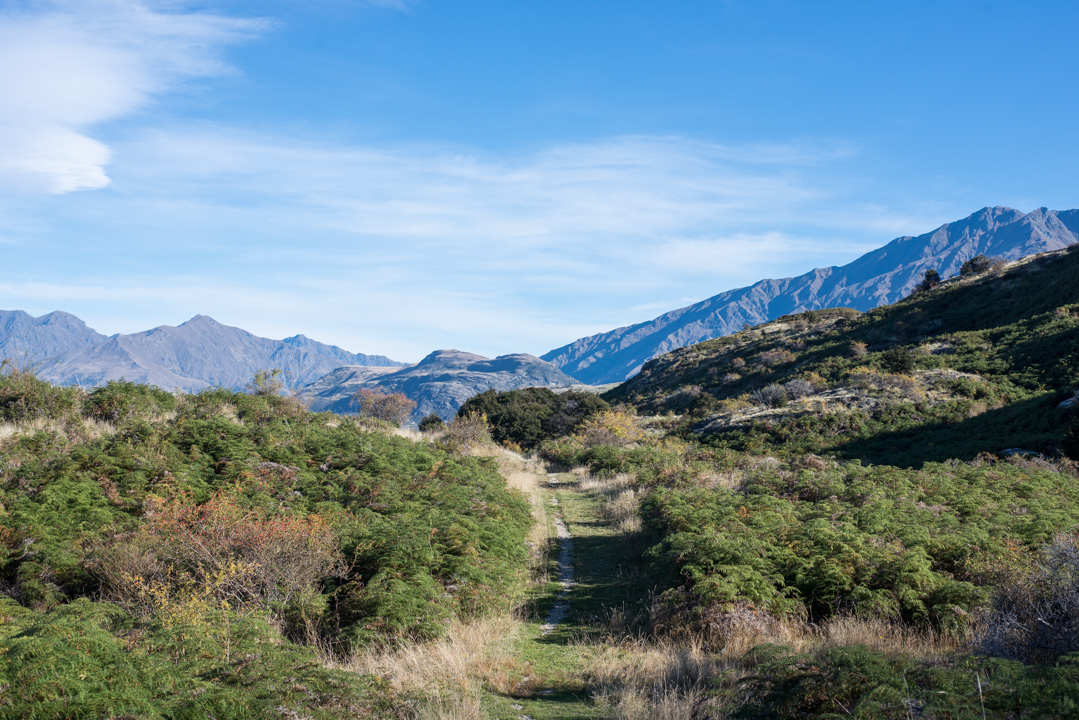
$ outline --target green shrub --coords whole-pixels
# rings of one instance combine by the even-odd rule
[[[829,718],[852,717],[868,720],[907,720],[911,717],[981,720],[988,718],[1070,718],[1079,713],[1079,656],[1074,656],[1054,667],[1028,667],[1016,662],[961,656],[940,662],[928,663],[873,651],[860,646],[831,648],[809,653],[796,653],[782,646],[768,645],[755,648],[745,659],[750,670],[732,694],[730,702],[738,708],[730,716],[737,718]]]
[[[104,421],[120,422],[133,415],[145,417],[174,410],[177,405],[176,399],[172,394],[155,387],[121,380],[109,382],[105,385],[91,391],[83,404],[83,412],[85,416]]]
[[[458,417],[481,414],[487,417],[492,437],[498,443],[513,443],[525,449],[534,448],[545,439],[571,434],[588,418],[609,408],[606,402],[593,393],[571,391],[559,394],[547,388],[535,387],[501,392],[490,390],[472,397],[463,404],[458,412]]]
[[[418,425],[418,429],[422,432],[429,432],[443,428],[445,423],[441,416],[436,413],[431,413],[423,418]]]
[[[81,398],[81,391],[77,388],[60,388],[37,378],[31,369],[22,367],[9,359],[4,359],[0,364],[0,419],[10,422],[24,422],[39,418],[59,418],[77,408]]]
[[[916,363],[914,356],[907,350],[903,348],[892,348],[881,354],[880,361],[881,365],[884,369],[893,374],[908,374],[914,370]]]

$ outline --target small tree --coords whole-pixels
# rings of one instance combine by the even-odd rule
[[[929,269],[925,271],[922,281],[918,286],[918,290],[923,291],[927,291],[939,285],[941,280],[939,273],[936,269]]]
[[[373,418],[400,425],[406,422],[416,406],[416,402],[399,393],[386,393],[378,390],[360,389],[352,398],[358,407],[360,416]]]
[[[889,372],[893,374],[909,374],[915,367],[916,362],[914,356],[909,351],[904,348],[893,348],[884,352],[881,357],[881,365]]]
[[[962,263],[960,274],[962,276],[967,276],[984,272],[990,268],[993,261],[982,253]]]
[[[273,369],[261,369],[256,371],[247,385],[246,389],[249,394],[261,396],[277,396],[281,395],[284,389],[284,379],[285,375],[281,369],[275,368]]]
[[[418,425],[419,430],[425,433],[441,429],[445,427],[445,423],[442,417],[435,413],[430,413],[421,420]]]

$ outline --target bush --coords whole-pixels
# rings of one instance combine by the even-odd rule
[[[962,263],[960,274],[962,276],[967,276],[984,272],[992,267],[993,261],[982,253]]]
[[[139,615],[159,614],[178,624],[197,624],[205,614],[221,609],[245,614],[255,609],[272,611],[278,616],[304,594],[316,591],[316,584],[327,578],[342,576],[345,568],[334,534],[324,519],[316,515],[263,517],[239,507],[234,499],[220,494],[200,506],[183,497],[164,505],[138,533],[99,548],[95,565],[112,599]]]
[[[882,353],[880,360],[881,366],[887,371],[893,374],[908,374],[914,370],[916,365],[916,361],[914,355],[904,348],[893,348]]]
[[[153,386],[145,385],[121,380],[108,383],[91,391],[83,404],[83,413],[88,417],[109,422],[120,422],[135,414],[143,416],[175,410],[177,404],[176,399],[172,394]]]
[[[439,445],[453,452],[464,452],[476,446],[492,442],[489,425],[486,416],[482,414],[469,414],[463,416],[459,415],[451,423],[446,424],[444,433],[438,440]]]
[[[643,440],[644,432],[637,421],[636,413],[630,408],[620,406],[613,409],[598,413],[590,417],[583,423],[574,437],[584,448],[593,448],[601,446],[614,448],[631,446]]]
[[[782,385],[788,397],[792,399],[797,399],[813,395],[816,391],[813,383],[808,380],[802,379],[794,379]]]
[[[462,405],[458,412],[458,417],[482,414],[487,418],[493,440],[503,444],[514,444],[526,449],[534,448],[544,440],[572,433],[588,418],[609,408],[608,404],[593,393],[571,391],[558,394],[543,386],[499,392],[492,389],[472,397]]]
[[[267,369],[257,370],[250,381],[245,388],[250,394],[260,396],[280,396],[284,390],[284,374],[282,370],[275,368],[273,369]]]
[[[782,386],[776,383],[772,383],[764,387],[753,391],[750,395],[751,402],[759,408],[763,409],[783,407],[788,404],[788,394],[786,389]]]
[[[360,416],[372,418],[394,424],[399,426],[404,424],[409,418],[417,403],[400,393],[386,393],[382,391],[363,388],[359,390],[352,398],[358,407]]]
[[[939,285],[941,280],[939,273],[936,269],[928,269],[925,272],[922,280],[917,288],[920,291],[928,291]]]
[[[987,615],[980,641],[983,651],[990,655],[1031,663],[1050,664],[1066,653],[1079,652],[1079,536],[1069,533],[1059,535],[1044,549],[1042,562],[1033,569],[1008,579],[997,589]]]
[[[52,417],[57,418],[77,407],[80,399],[81,391],[77,388],[60,388],[37,378],[31,367],[21,365],[9,359],[0,360],[0,419],[11,422],[23,422],[43,417]]]
[[[436,431],[445,427],[445,423],[442,417],[436,413],[432,413],[422,418],[418,425],[418,429],[424,433]]]

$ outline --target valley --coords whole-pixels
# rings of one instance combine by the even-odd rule
[[[220,387],[185,393],[115,379],[94,388],[55,384],[6,359],[0,373],[0,717],[313,718],[702,718],[1067,718],[1077,713],[1079,490],[1079,284],[1079,251],[1063,249],[1009,263],[984,261],[869,312],[834,307],[791,314],[654,358],[632,378],[596,396],[530,355],[488,359],[456,351],[438,351],[416,366],[346,366],[327,387],[398,379],[387,390],[478,375],[477,382],[538,367],[558,390],[509,384],[455,397],[443,421],[417,431],[377,417],[314,410],[263,375],[239,391]]]

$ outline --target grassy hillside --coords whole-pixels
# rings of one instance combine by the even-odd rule
[[[526,536],[531,524],[529,502],[509,488],[492,462],[392,436],[354,419],[310,413],[294,402],[269,394],[249,395],[221,390],[180,397],[131,383],[113,383],[89,393],[55,387],[8,367],[0,382],[0,587],[6,596],[0,633],[0,717],[266,717],[283,713],[298,717],[383,717],[395,714],[396,699],[375,677],[329,671],[316,662],[312,645],[339,653],[373,644],[413,642],[439,636],[450,619],[475,616],[511,604],[527,574]]]
[[[1062,251],[1015,264],[1005,271],[952,281],[865,314],[843,309],[815,311],[787,317],[734,335],[685,348],[649,362],[640,374],[604,396],[611,402],[628,402],[644,413],[679,413],[686,428],[716,446],[757,453],[815,453],[885,464],[915,466],[925,462],[975,458],[978,454],[1016,448],[1053,455],[1067,448],[1069,417],[1057,407],[1079,387],[1079,252]]]

